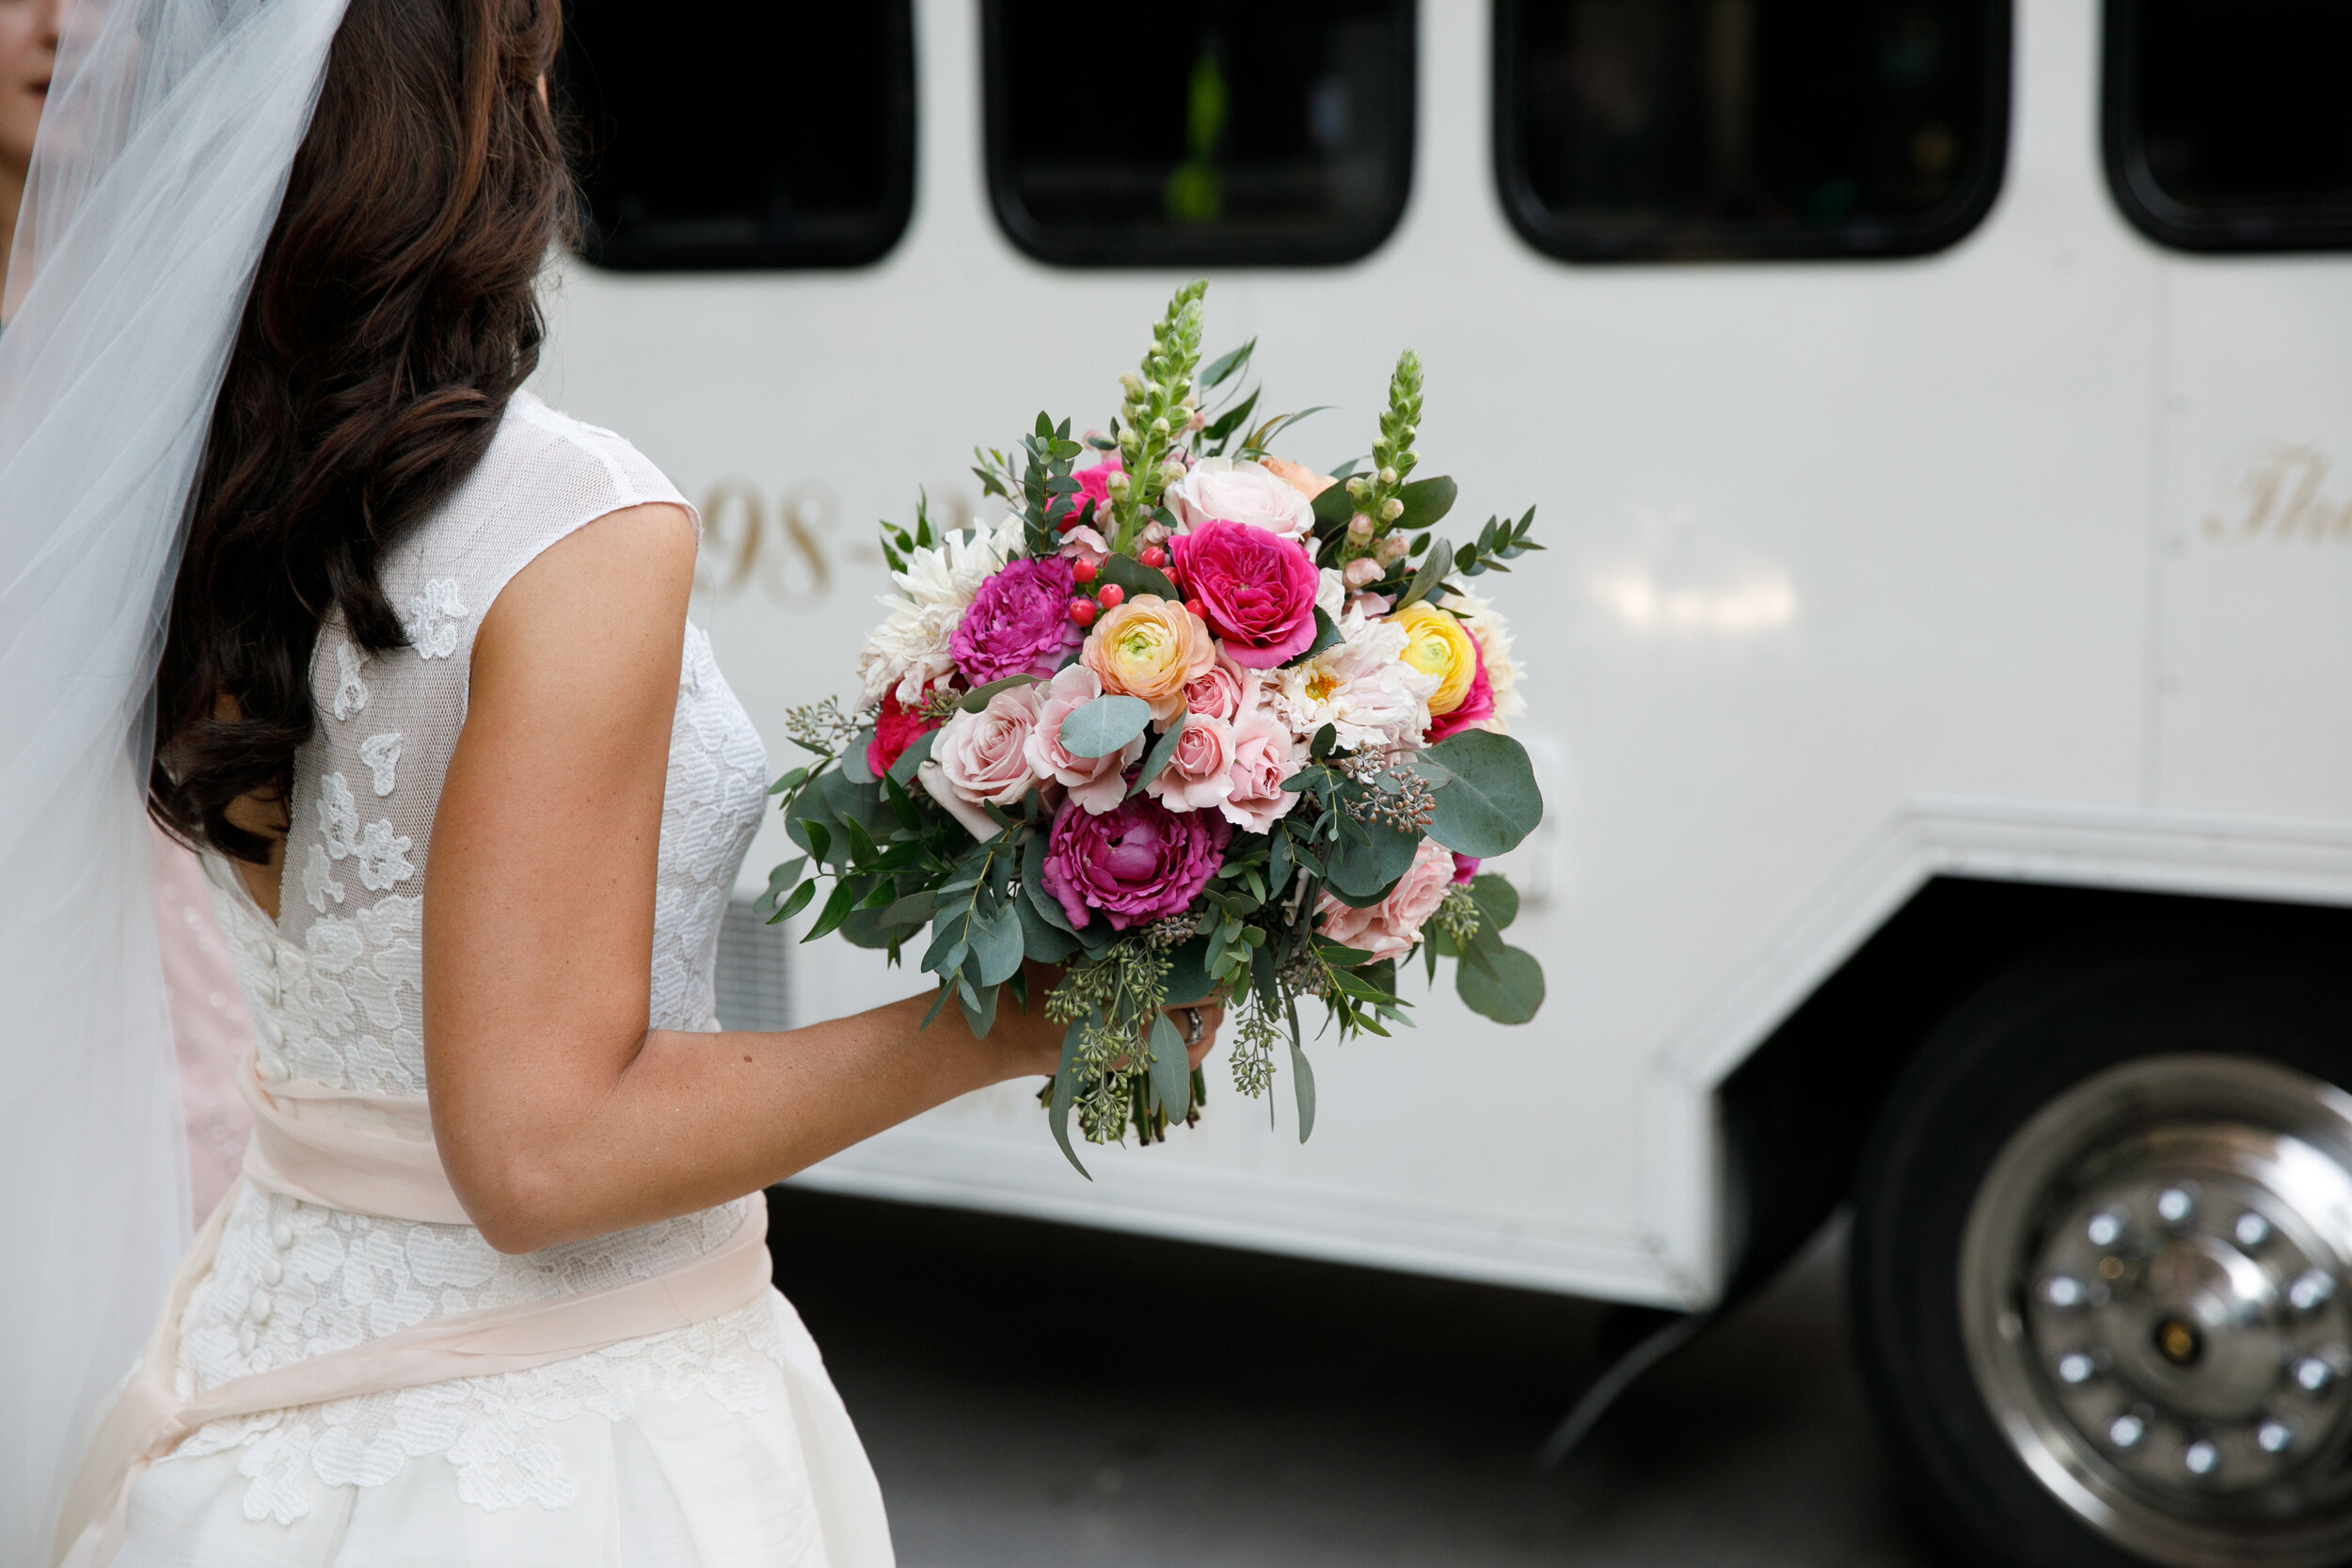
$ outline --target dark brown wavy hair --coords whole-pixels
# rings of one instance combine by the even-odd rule
[[[541,84],[560,42],[560,0],[352,0],[329,53],[321,96],[263,253],[215,409],[169,611],[156,695],[156,746],[148,809],[168,832],[249,862],[267,863],[272,841],[228,821],[230,804],[248,794],[285,803],[295,752],[316,724],[309,668],[323,621],[338,609],[355,642],[373,653],[405,645],[401,624],[377,578],[379,557],[469,476],[486,450],[512,394],[536,365],[544,330],[534,285],[547,254],[571,224],[572,193]]]

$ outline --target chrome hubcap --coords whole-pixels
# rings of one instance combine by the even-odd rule
[[[2122,1546],[2179,1568],[2311,1568],[2352,1552],[2352,1096],[2269,1062],[2186,1054],[2144,1060],[2101,1073],[2060,1097],[2018,1132],[1994,1163],[1972,1210],[1961,1259],[1960,1307],[1970,1364],[1988,1407],[2022,1460],[2069,1507]]]

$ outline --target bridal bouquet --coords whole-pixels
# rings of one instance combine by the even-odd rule
[[[1505,1023],[1532,1019],[1544,995],[1540,966],[1502,940],[1518,902],[1505,879],[1477,868],[1533,831],[1542,806],[1524,750],[1502,731],[1521,705],[1506,622],[1470,584],[1528,549],[1534,515],[1491,520],[1459,546],[1435,534],[1457,493],[1451,478],[1414,479],[1422,374],[1409,351],[1397,365],[1369,459],[1320,476],[1269,451],[1298,413],[1251,425],[1260,392],[1239,395],[1255,341],[1200,368],[1203,291],[1196,282],[1175,295],[1108,431],[1078,438],[1042,414],[1013,453],[979,451],[979,483],[1010,512],[998,526],[939,535],[920,507],[913,529],[882,525],[898,594],[858,657],[861,696],[853,710],[833,699],[791,713],[787,733],[817,759],[774,783],[801,857],[775,870],[763,907],[777,921],[808,908],[826,876],[833,885],[804,941],[834,933],[898,958],[921,939],[921,966],[984,1036],[1004,988],[1026,1004],[1024,958],[1062,970],[1044,1006],[1068,1033],[1046,1099],[1053,1133],[1071,1161],[1070,1117],[1091,1142],[1152,1141],[1197,1115],[1204,1087],[1164,1008],[1221,997],[1231,1008],[1232,1081],[1245,1096],[1263,1095],[1287,1045],[1303,1140],[1315,1108],[1298,1007],[1319,1001],[1340,1037],[1402,1022],[1399,964],[1454,958],[1464,1002]]]

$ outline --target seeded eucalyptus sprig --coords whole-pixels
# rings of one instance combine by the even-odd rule
[[[1380,430],[1372,446],[1375,471],[1347,480],[1346,492],[1355,508],[1342,553],[1343,561],[1376,552],[1378,540],[1404,515],[1406,505],[1400,495],[1419,460],[1414,446],[1422,405],[1422,371],[1416,353],[1406,349],[1401,356],[1391,382],[1388,404],[1380,419]]]
[[[1120,377],[1126,393],[1118,437],[1125,472],[1110,480],[1116,530],[1110,542],[1117,552],[1133,552],[1163,493],[1184,471],[1174,456],[1199,406],[1193,378],[1200,356],[1205,280],[1195,280],[1174,294],[1139,369]]]

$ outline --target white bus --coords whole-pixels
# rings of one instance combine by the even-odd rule
[[[1211,352],[1256,338],[1269,409],[1332,404],[1281,443],[1311,465],[1363,452],[1396,350],[1417,348],[1429,371],[1423,472],[1454,474],[1473,515],[1538,507],[1539,553],[1495,583],[1516,627],[1548,816],[1510,861],[1550,992],[1532,1026],[1489,1025],[1441,987],[1396,1039],[1311,1045],[1323,1107],[1313,1138],[1211,1077],[1206,1119],[1150,1150],[1094,1151],[1080,1180],[1019,1085],[960,1101],[806,1173],[812,1185],[1704,1312],[1735,1297],[1849,1197],[1855,1330],[1873,1401],[1934,1525],[1972,1562],[2322,1565],[2352,1554],[2352,7],[2306,0],[1300,0],[1125,8],[1019,0],[574,0],[564,83],[588,201],[580,259],[565,265],[540,385],[557,405],[625,432],[702,503],[707,526],[697,614],[783,768],[785,710],[851,688],[853,657],[888,588],[872,520],[981,516],[970,447],[1009,444],[1041,409],[1102,425],[1168,293],[1207,276]],[[924,983],[834,939],[802,948],[743,917],[726,932],[722,1015],[741,1025],[840,1014]],[[773,822],[746,865],[743,908],[787,844]]]

